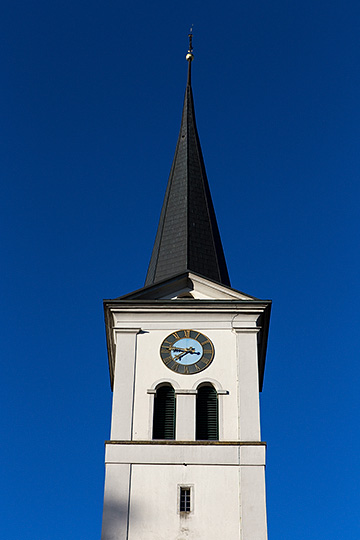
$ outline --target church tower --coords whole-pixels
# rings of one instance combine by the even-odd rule
[[[206,174],[195,118],[191,79],[193,55],[191,38],[187,56],[188,72],[180,131],[144,288],[104,303],[110,376],[113,395],[111,435],[106,444],[106,469],[102,540],[220,540],[267,540],[265,488],[265,444],[260,437],[259,392],[262,388],[271,302],[258,299],[231,288],[225,259]]]

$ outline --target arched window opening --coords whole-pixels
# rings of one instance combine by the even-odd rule
[[[218,429],[218,399],[216,390],[210,383],[199,386],[196,401],[196,440],[219,440]]]
[[[153,430],[153,439],[175,439],[175,395],[174,388],[169,384],[161,386],[156,390],[154,401]]]

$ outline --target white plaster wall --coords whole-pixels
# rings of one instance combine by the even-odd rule
[[[134,392],[134,383],[136,360],[137,356],[136,349],[136,337],[139,331],[139,328],[116,329],[115,334],[116,354],[113,396],[111,431],[111,439],[118,440],[131,440],[133,433]]]
[[[159,353],[161,343],[170,332],[169,329],[159,330],[154,330],[138,335],[135,394],[134,419],[134,429],[133,436],[135,440],[152,439],[150,409],[147,391],[157,383],[166,381],[172,383],[175,389],[189,390],[194,389],[202,382],[207,381],[213,382],[217,389],[223,389],[229,391],[228,395],[219,395],[221,417],[219,434],[222,439],[237,440],[237,416],[236,353],[236,336],[230,331],[211,329],[199,321],[191,321],[186,325],[180,323],[173,327],[173,331],[182,328],[193,328],[203,333],[213,341],[215,348],[215,356],[213,361],[207,369],[197,374],[191,375],[182,375],[169,370],[162,362]],[[186,410],[194,412],[186,418],[187,428],[181,429],[178,435],[184,434],[187,440],[190,433],[195,434],[195,406],[196,394],[185,396],[177,395],[177,424],[181,427],[185,419],[180,417]]]
[[[265,467],[241,467],[241,494],[242,518],[243,540],[267,540],[267,534],[266,505],[265,482]]]
[[[191,419],[195,418],[196,411],[195,402],[196,395],[192,393],[186,393],[186,391],[176,390],[176,415],[177,419],[176,424],[176,440],[185,441],[193,441],[195,438],[195,423]]]
[[[261,441],[260,430],[259,390],[258,376],[257,353],[257,333],[248,329],[237,330],[237,348],[238,410],[239,419],[238,424],[238,439],[244,441]]]
[[[216,540],[223,538],[234,540],[267,540],[264,473],[265,461],[265,447],[261,445],[194,445],[135,443],[107,444],[106,453],[106,476],[102,540],[174,540],[197,539]],[[184,515],[179,513],[178,489],[180,485],[191,486],[192,505],[190,514]]]
[[[175,464],[198,465],[230,465],[265,466],[265,448],[264,443],[242,446],[241,444],[217,443],[204,444],[198,443],[191,444],[170,442],[167,444],[166,442],[157,444],[151,443],[119,443],[113,444],[109,442],[106,446],[106,464],[126,464],[131,463],[136,464],[177,465]]]
[[[201,382],[210,381],[219,391],[227,391],[228,395],[219,394],[219,441],[260,441],[259,397],[256,320],[259,314],[256,310],[247,309],[238,316],[238,311],[192,310],[147,309],[140,307],[114,313],[116,356],[111,439],[129,441],[152,441],[153,392],[157,384],[167,381],[175,387],[177,399],[177,440],[192,441],[195,436],[195,394],[191,393]],[[159,445],[155,444],[141,445],[124,445],[108,444],[106,451],[106,475],[102,540],[178,540],[197,539],[266,540],[265,480],[264,476],[265,446],[203,446]],[[180,375],[169,370],[162,362],[159,353],[160,345],[168,334],[183,328],[193,328],[208,336],[215,346],[215,356],[211,365],[202,372],[192,375]],[[179,484],[194,486],[194,511],[184,518],[177,511],[177,490]]]
[[[129,540],[183,540],[187,539],[216,540],[223,538],[234,540],[240,539],[239,486],[239,472],[237,467],[209,466],[205,467],[189,466],[164,466],[134,465],[132,469]],[[178,511],[178,484],[193,486],[193,511],[187,515],[181,515]]]
[[[144,313],[131,313],[131,326],[142,328],[136,336],[136,346],[131,343],[131,338],[117,333],[118,339],[116,358],[114,394],[119,394],[119,398],[114,396],[112,439],[117,440],[131,438],[135,440],[147,440],[152,438],[153,395],[147,393],[149,389],[153,389],[161,382],[170,382],[177,390],[194,390],[202,382],[209,381],[219,390],[226,390],[228,395],[219,395],[219,440],[260,440],[257,351],[256,333],[240,332],[232,327],[232,320],[235,314],[190,312],[170,313],[166,312]],[[193,328],[207,335],[212,341],[215,347],[215,358],[207,369],[199,373],[191,375],[178,374],[168,369],[161,360],[159,353],[161,343],[169,333],[184,328]],[[177,395],[177,439],[191,440],[195,433],[195,405],[196,395]],[[124,327],[129,314],[117,314],[117,325]],[[253,314],[246,314],[246,324],[255,330],[255,318]],[[122,429],[121,425],[125,426],[133,418],[132,430]],[[126,390],[118,383],[119,378],[127,386]],[[129,407],[130,399],[133,403],[133,411]],[[184,421],[184,415],[193,411]],[[126,338],[126,346],[122,345]],[[134,388],[134,396],[130,393]],[[121,386],[121,390],[116,389]]]
[[[106,463],[105,487],[103,516],[101,540],[127,540],[129,493],[131,464],[116,464]]]

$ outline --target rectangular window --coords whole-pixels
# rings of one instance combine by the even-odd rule
[[[180,487],[180,512],[190,512],[191,508],[191,504],[190,495],[191,492],[190,487]]]

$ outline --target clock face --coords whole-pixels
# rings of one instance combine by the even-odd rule
[[[160,347],[160,355],[165,365],[170,369],[181,374],[192,374],[197,373],[205,369],[213,360],[215,351],[213,343],[203,334],[195,330],[178,330],[165,338]]]

